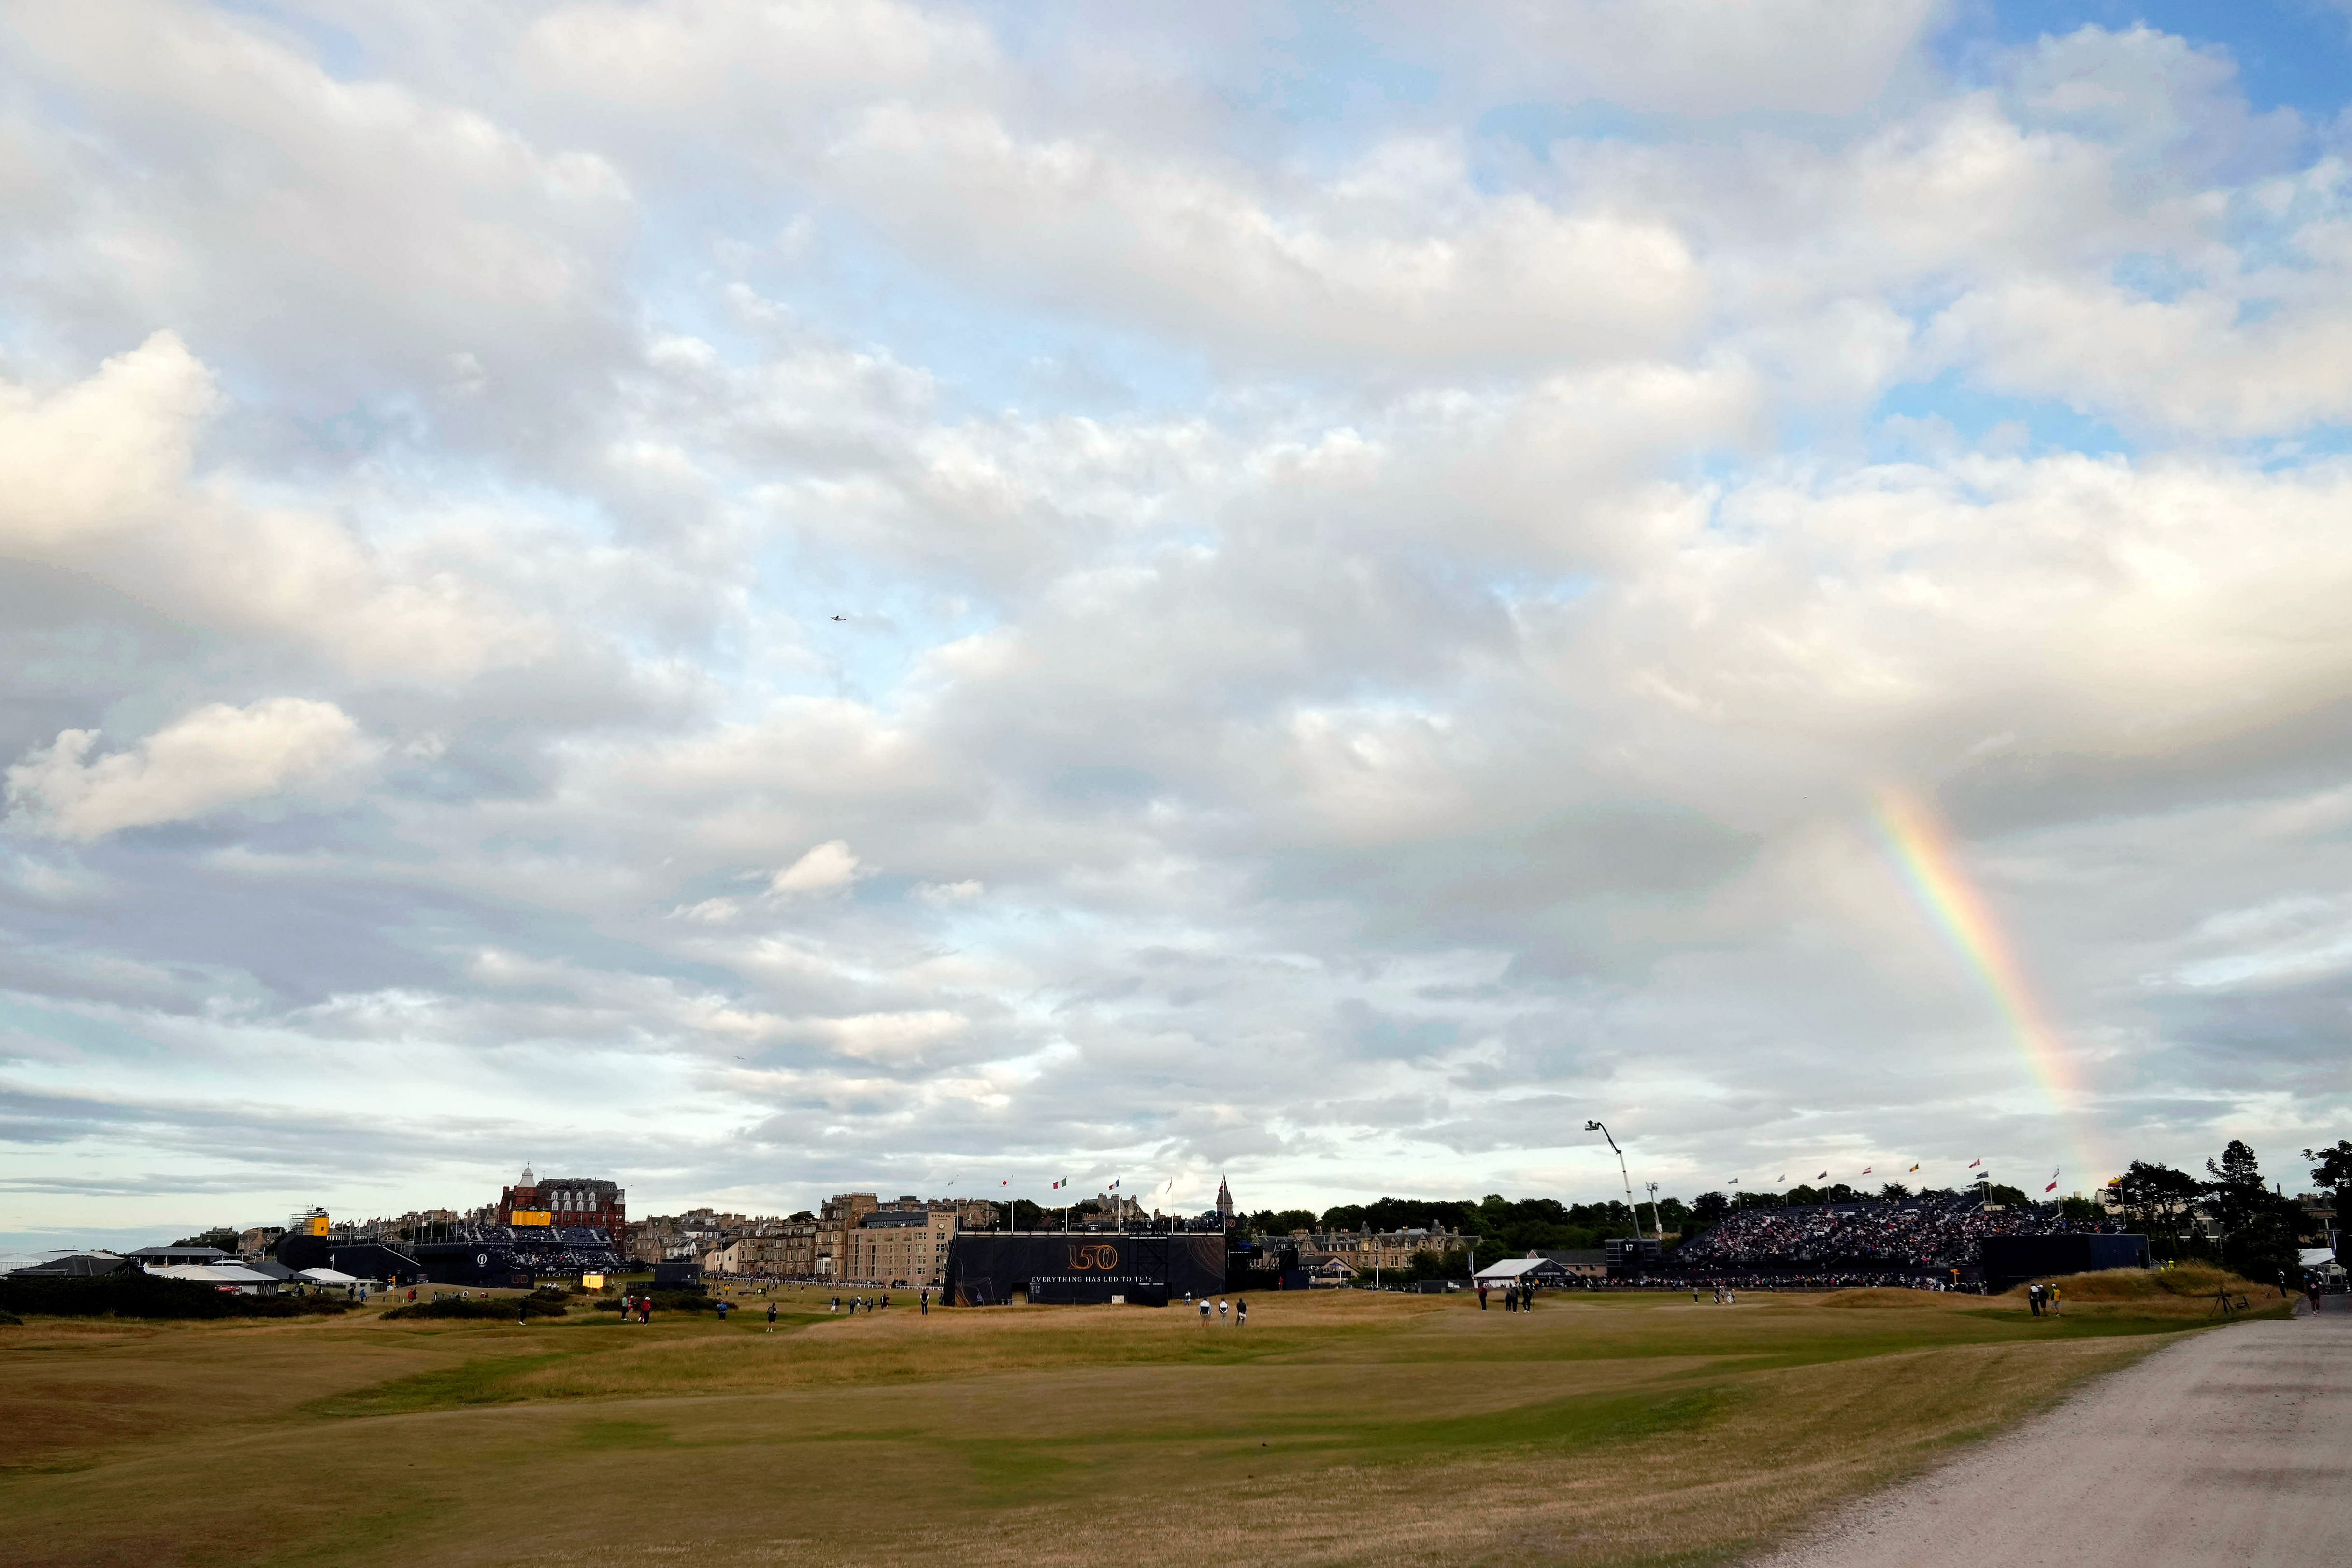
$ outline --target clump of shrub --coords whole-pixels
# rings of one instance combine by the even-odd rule
[[[714,1312],[717,1304],[712,1298],[700,1292],[681,1291],[630,1291],[631,1295],[638,1299],[650,1299],[656,1312]],[[593,1302],[594,1311],[618,1312],[624,1309],[622,1301],[616,1299]]]
[[[448,1296],[400,1306],[383,1314],[385,1319],[457,1319],[512,1321],[518,1318],[561,1317],[568,1314],[568,1309],[561,1299],[548,1300],[546,1294],[536,1291],[524,1296],[506,1299]]]
[[[278,1319],[341,1314],[351,1310],[351,1303],[329,1298],[293,1296],[260,1297],[225,1292],[200,1282],[156,1278],[140,1272],[92,1277],[40,1278],[14,1275],[0,1278],[0,1310],[14,1314],[83,1317],[108,1316],[148,1320]]]

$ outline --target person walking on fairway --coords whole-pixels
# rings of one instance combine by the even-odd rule
[[[928,1315],[929,1308],[929,1290],[927,1286],[919,1292],[919,1315]]]
[[[766,1321],[772,1326],[777,1320],[777,1303],[772,1299],[766,1303]]]
[[[1235,1306],[1235,1318],[1236,1327],[1245,1326],[1247,1312],[1246,1300],[1236,1300]]]
[[[1480,1281],[1477,1286],[1477,1293],[1480,1311],[1487,1310],[1488,1304],[1488,1288],[1486,1282]]]
[[[1227,1316],[1229,1308],[1227,1300],[1220,1298],[1217,1303],[1217,1313],[1219,1321],[1223,1321]]]
[[[1205,1328],[1209,1324],[1211,1310],[1210,1301],[1204,1296],[1199,1300],[1199,1316],[1202,1325]]]

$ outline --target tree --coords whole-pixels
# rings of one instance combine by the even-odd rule
[[[2315,1163],[2309,1176],[2315,1185],[2336,1195],[2336,1207],[2341,1211],[2346,1192],[2352,1187],[2352,1140],[2344,1140],[2330,1147],[2302,1150],[2302,1158]]]
[[[2232,1139],[2218,1160],[2208,1160],[2205,1166],[2212,1179],[2203,1186],[2223,1230],[2222,1257],[2230,1266],[2249,1278],[2268,1281],[2281,1278],[2296,1266],[2298,1233],[2305,1218],[2299,1207],[2270,1188],[2262,1176],[2254,1151],[2242,1141]]]
[[[2202,1185],[2226,1238],[2248,1224],[2260,1207],[2259,1199],[2267,1191],[2254,1151],[2241,1140],[2231,1140],[2217,1162],[2210,1158],[2204,1163],[2210,1180]]]
[[[2160,1164],[2133,1160],[2116,1186],[2120,1206],[2126,1218],[2150,1239],[2151,1249],[2161,1259],[2177,1260],[2190,1252],[2193,1207],[2203,1189],[2193,1176]]]
[[[2104,1218],[2104,1210],[2095,1199],[2070,1196],[2061,1200],[2060,1207],[2063,1217],[2070,1221],[2095,1222]]]
[[[1981,1188],[1984,1199],[1988,1203],[2008,1207],[2021,1207],[2027,1202],[2026,1196],[2021,1189],[2004,1185],[1987,1183]]]
[[[1730,1202],[1721,1191],[1709,1191],[1701,1194],[1692,1205],[1691,1215],[1692,1226],[1700,1228],[1710,1228],[1721,1223],[1730,1209]]]
[[[1907,1199],[1912,1196],[1909,1189],[1905,1185],[1895,1182],[1887,1182],[1881,1189],[1880,1197],[1888,1200],[1899,1200]]]
[[[1423,1249],[1413,1254],[1411,1262],[1411,1278],[1416,1281],[1430,1280],[1462,1279],[1465,1273],[1463,1253],[1458,1249],[1442,1252]]]

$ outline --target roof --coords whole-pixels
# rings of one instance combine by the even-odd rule
[[[362,1282],[360,1277],[352,1275],[329,1268],[314,1268],[300,1271],[297,1277],[311,1283],[331,1285],[353,1284]]]
[[[1562,1271],[1560,1266],[1549,1259],[1537,1255],[1522,1258],[1504,1260],[1477,1272],[1475,1279],[1482,1281],[1508,1281],[1531,1274],[1559,1273]]]
[[[212,1262],[228,1258],[232,1255],[223,1249],[203,1246],[173,1246],[154,1245],[132,1249],[121,1255],[143,1261],[164,1259],[174,1259],[189,1263]]]
[[[2335,1253],[2328,1248],[2305,1248],[2300,1249],[2300,1266],[2305,1269],[2324,1269],[2336,1261]]]
[[[272,1277],[236,1263],[205,1263],[156,1267],[147,1270],[151,1276],[202,1283],[248,1285],[273,1284],[277,1282]]]
[[[97,1249],[47,1253],[36,1261],[11,1269],[9,1272],[38,1277],[84,1277],[101,1276],[135,1269],[136,1265],[117,1254]]]
[[[866,1214],[859,1222],[863,1228],[913,1228],[928,1227],[931,1222],[933,1211],[883,1210]],[[937,1211],[947,1218],[952,1211]]]

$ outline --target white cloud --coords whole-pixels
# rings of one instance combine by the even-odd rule
[[[770,883],[771,891],[782,894],[813,894],[837,891],[869,873],[851,852],[845,841],[835,840],[817,845],[775,873]]]
[[[2065,1128],[1870,832],[1864,792],[1890,779],[1937,800],[2123,1149],[2179,1161],[2223,1120],[2302,1140],[2343,1112],[2342,1016],[2352,471],[2311,428],[2341,419],[2347,175],[2287,117],[2252,113],[2219,54],[2145,28],[2004,45],[1969,7],[1817,1],[1368,7],[1307,30],[1283,7],[1047,7],[1024,16],[860,0],[581,5],[462,13],[403,2],[339,14],[331,60],[282,17],[152,0],[14,16],[0,59],[0,267],[13,307],[0,398],[0,757],[16,758],[0,980],[44,1083],[23,1181],[122,1186],[128,1154],[169,1144],[173,1190],[213,1192],[312,1109],[271,1099],[331,1058],[343,1099],[408,1108],[389,1133],[334,1132],[364,1204],[474,1202],[497,1175],[452,1154],[413,1190],[409,1150],[457,1146],[393,1062],[429,1059],[437,1093],[502,1105],[657,1207],[775,1173],[774,1204],[881,1178],[934,1191],[974,1149],[1006,1167],[1234,1172],[1251,1204],[1426,1190],[1606,1196],[1614,1166],[1560,1133],[1602,1113],[1663,1179],[1719,1181],[1736,1155],[1958,1143],[2038,1156]],[[342,800],[365,780],[368,810],[243,836],[111,831]],[[186,715],[109,754],[91,714]],[[2084,415],[2122,430],[2124,451],[2073,451]],[[185,711],[226,691],[309,699]]]
[[[165,614],[238,634],[289,641],[321,652],[347,669],[371,675],[446,678],[544,655],[555,639],[541,617],[518,612],[467,580],[425,539],[392,552],[373,551],[340,523],[314,510],[257,502],[229,474],[197,472],[197,445],[220,401],[212,376],[174,333],[161,330],[78,382],[46,392],[0,379],[0,558],[66,568],[104,582]]]
[[[1481,193],[1454,146],[1422,141],[1383,146],[1333,181],[1276,193],[1241,172],[1079,139],[1026,140],[986,112],[929,110],[894,102],[868,110],[830,151],[831,178],[854,192],[861,210],[907,246],[949,255],[1027,298],[1084,303],[1248,360],[1279,357],[1536,362],[1646,352],[1680,342],[1705,304],[1706,280],[1680,235],[1655,218],[1609,210],[1562,210],[1525,193]]]
[[[313,795],[340,787],[378,758],[383,749],[333,703],[277,697],[240,707],[217,703],[197,708],[123,751],[91,758],[100,732],[68,729],[6,770],[8,804],[41,832],[83,841],[130,828],[190,820],[279,797]]]

